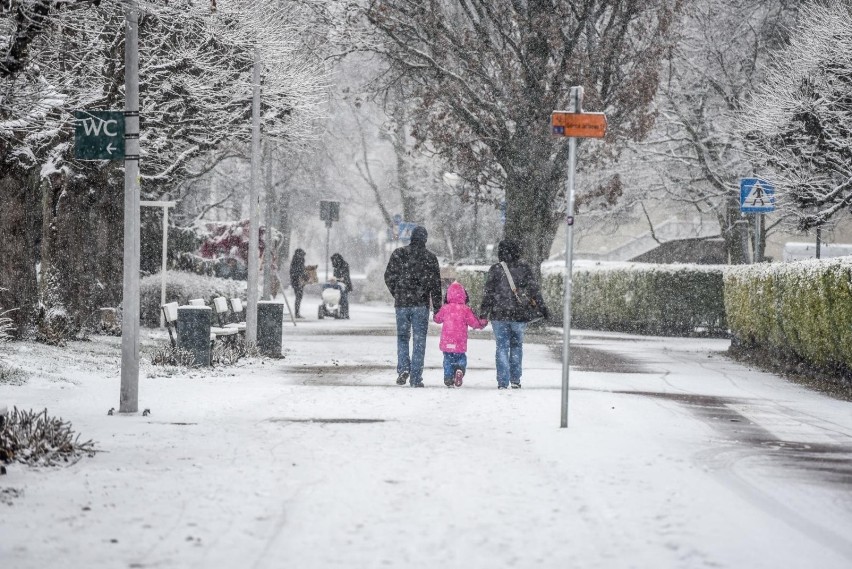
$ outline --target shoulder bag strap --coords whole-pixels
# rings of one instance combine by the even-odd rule
[[[508,281],[510,288],[519,304],[521,300],[517,292],[512,275],[507,266],[506,262],[499,262],[505,274]]]

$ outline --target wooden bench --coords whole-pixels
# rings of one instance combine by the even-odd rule
[[[173,302],[161,305],[161,309],[163,313],[165,325],[169,334],[171,344],[172,348],[176,348],[177,346],[175,335],[177,331],[178,311],[178,302]]]

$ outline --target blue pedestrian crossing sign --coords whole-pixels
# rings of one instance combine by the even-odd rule
[[[757,178],[745,178],[740,181],[740,208],[742,213],[768,213],[775,211],[775,189],[773,185],[765,180]]]

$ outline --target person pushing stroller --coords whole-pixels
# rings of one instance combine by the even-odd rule
[[[468,296],[463,286],[457,282],[452,282],[447,291],[446,302],[434,316],[434,321],[442,325],[439,347],[443,353],[444,384],[448,387],[458,387],[462,385],[467,363],[466,352],[468,333],[468,326],[475,329],[482,329],[488,324],[488,320],[478,318],[467,304]]]

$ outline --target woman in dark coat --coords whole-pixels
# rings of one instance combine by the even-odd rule
[[[303,318],[300,314],[300,307],[303,295],[304,286],[308,280],[308,275],[305,266],[305,251],[298,247],[294,253],[290,266],[290,281],[295,293],[295,318]]]
[[[534,300],[540,308],[541,315],[547,318],[547,312],[535,274],[529,265],[520,259],[520,247],[516,241],[504,240],[498,244],[498,258],[500,262],[492,266],[488,273],[479,316],[490,319],[496,342],[496,351],[495,355],[498,389],[515,388],[521,388],[523,345],[523,338],[530,312],[520,305],[511,287],[503,267],[503,262],[511,275],[517,291]]]
[[[343,293],[341,300],[341,314],[343,318],[349,319],[349,305],[348,298],[349,294],[352,290],[352,285],[349,265],[338,252],[331,256],[331,261],[333,269],[333,275],[337,278],[338,282],[342,282],[346,289]]]

